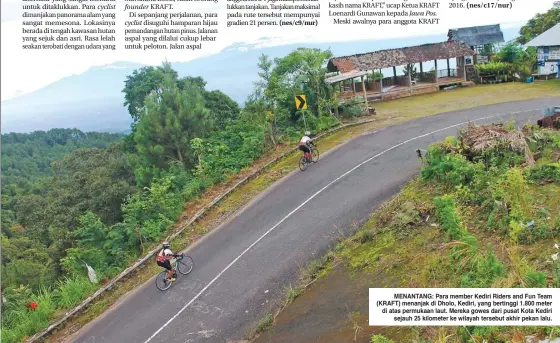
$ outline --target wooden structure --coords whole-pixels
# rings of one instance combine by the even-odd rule
[[[495,44],[505,43],[504,36],[499,24],[494,25],[467,27],[463,28],[451,29],[448,32],[448,40],[466,44],[475,52],[474,59],[474,64],[479,63],[478,59],[481,59],[480,63],[487,62],[488,59],[489,47]]]
[[[368,73],[367,71],[353,70],[346,73],[344,73],[328,78],[325,80],[327,84],[333,85],[333,89],[335,88],[334,84],[341,84],[342,81],[351,80],[352,90],[356,94],[356,86],[355,79],[359,77],[363,86],[364,82],[364,78]],[[362,87],[363,94],[366,107],[368,106],[366,88]]]
[[[327,69],[331,72],[336,72],[340,74],[326,80],[334,87],[338,84],[341,89],[341,95],[342,99],[353,97],[362,94],[366,103],[370,100],[386,100],[424,93],[437,92],[440,87],[461,84],[466,81],[463,61],[465,56],[472,56],[474,52],[466,45],[450,41],[395,49],[391,49],[333,58],[328,62]],[[385,77],[380,80],[364,80],[364,76],[370,72],[381,71],[385,68],[393,68],[393,77]],[[452,69],[447,63],[447,69],[437,70],[437,60],[456,58],[458,67]],[[424,72],[422,63],[435,60],[435,71]],[[397,76],[396,67],[405,65],[408,72],[404,75]],[[341,86],[341,81],[352,79],[352,89],[346,89]],[[418,62],[420,66],[420,72],[413,76],[412,68]],[[360,83],[355,82],[356,77],[360,77]]]
[[[478,73],[474,67],[475,64],[486,63],[490,61],[490,55],[493,51],[493,45],[504,43],[504,36],[499,24],[495,25],[478,26],[453,29],[448,30],[448,41],[453,41],[467,45],[474,51],[474,55],[471,58],[471,63],[467,63],[465,67],[465,71],[467,75],[467,80],[479,81]]]
[[[537,47],[538,73],[533,75],[536,77],[544,77],[548,80],[548,77],[560,77],[560,22],[551,28],[527,43],[525,46]]]

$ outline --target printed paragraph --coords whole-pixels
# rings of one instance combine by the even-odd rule
[[[396,1],[359,1],[353,0],[347,1],[329,0],[329,15],[332,19],[334,24],[341,25],[372,25],[376,26],[399,25],[403,26],[414,25],[436,25],[440,23],[440,20],[438,12],[441,7],[440,1],[411,1],[407,0],[395,2]]]
[[[488,325],[497,326],[502,325],[535,326],[560,324],[560,317],[558,309],[560,302],[560,290],[556,289],[409,289],[377,289],[370,288],[370,312],[369,323],[376,326],[455,325],[483,326]]]
[[[515,0],[514,1],[502,0],[489,1],[487,0],[468,0],[470,1],[462,0],[450,0],[449,5],[448,3],[448,8],[453,9],[489,9],[487,10],[494,9],[512,9]]]
[[[257,0],[227,0],[227,27],[245,27],[249,26],[260,27],[270,27],[274,26],[283,27],[293,27],[304,26],[309,27],[318,26],[320,15],[320,4],[318,0],[279,0],[275,1]]]
[[[29,50],[115,50],[116,5],[116,0],[22,0],[22,48]]]
[[[124,10],[127,18],[125,22],[125,49],[144,50],[201,50],[205,42],[215,42],[218,34],[218,11],[201,11],[199,6],[209,1],[183,1],[179,0],[159,1],[127,0]]]

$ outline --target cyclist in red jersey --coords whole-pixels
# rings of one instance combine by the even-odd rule
[[[171,282],[176,280],[176,274],[171,265],[170,259],[173,257],[177,257],[170,249],[170,243],[166,242],[162,243],[162,248],[158,254],[156,258],[156,261],[158,265],[168,270],[168,276]]]

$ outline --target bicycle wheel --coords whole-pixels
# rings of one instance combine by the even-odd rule
[[[306,158],[302,156],[299,162],[299,167],[301,171],[305,171],[307,169],[308,163]]]
[[[312,151],[312,160],[313,162],[317,162],[319,158],[319,152],[317,148],[315,147]]]
[[[177,269],[181,274],[185,275],[189,274],[192,270],[194,266],[194,262],[192,258],[189,256],[185,255],[182,259],[177,261]]]
[[[164,291],[170,288],[170,287],[172,283],[168,278],[168,272],[166,271],[162,271],[157,275],[156,280],[156,286],[159,290]]]

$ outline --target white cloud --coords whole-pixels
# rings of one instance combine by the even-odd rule
[[[328,0],[321,0],[321,19],[318,27],[306,27],[305,33],[301,27],[294,28],[278,27],[226,27],[226,11],[225,4],[215,5],[207,2],[204,10],[218,10],[220,17],[220,31],[219,42],[205,45],[204,51],[133,51],[120,48],[116,51],[22,51],[21,46],[21,28],[18,21],[2,21],[1,57],[2,69],[1,75],[3,100],[19,91],[29,92],[45,86],[63,77],[83,72],[92,66],[110,64],[119,61],[125,61],[149,64],[158,64],[165,59],[171,62],[178,61],[186,61],[216,53],[228,46],[238,43],[256,48],[293,43],[307,43],[337,41],[348,41],[368,39],[384,39],[433,34],[442,34],[442,40],[446,39],[446,33],[449,28],[492,24],[499,23],[500,18],[507,18],[508,23],[503,26],[523,23],[539,12],[544,12],[552,7],[552,1],[517,0],[513,2],[513,8],[508,10],[476,10],[468,9],[460,10],[441,8],[439,12],[440,24],[436,26],[425,25],[413,26],[376,26],[364,27],[348,25],[334,25],[328,15]],[[119,19],[116,29],[118,33],[124,31],[124,1],[118,1],[117,6]],[[13,11],[13,5],[21,0],[2,0],[2,11],[7,10]],[[192,2],[182,4],[176,3],[176,9],[187,11],[192,9]],[[117,38],[117,46],[124,44],[121,36]],[[272,37],[265,40],[261,37]]]
[[[103,69],[125,69],[128,67],[124,66],[108,65],[107,65],[102,68]]]

